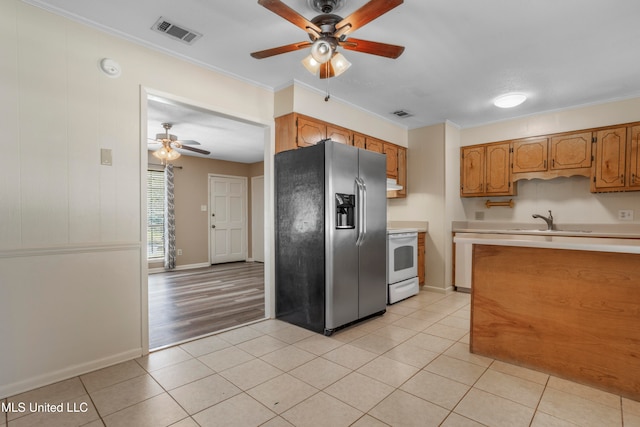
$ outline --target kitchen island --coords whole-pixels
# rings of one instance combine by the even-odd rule
[[[456,235],[454,242],[472,244],[473,265],[472,269],[471,352],[542,371],[623,395],[640,401],[640,240],[632,239],[579,237],[548,234],[525,235],[482,233],[463,233]]]

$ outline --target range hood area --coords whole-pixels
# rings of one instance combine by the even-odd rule
[[[402,190],[403,188],[402,186],[398,184],[396,179],[391,178],[387,178],[386,185],[386,187],[387,191],[391,191]]]

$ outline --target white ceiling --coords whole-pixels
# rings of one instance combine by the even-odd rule
[[[352,33],[352,37],[406,46],[405,52],[396,60],[349,51],[342,52],[354,65],[340,77],[329,79],[331,95],[410,129],[448,121],[464,128],[541,112],[640,96],[640,24],[640,0],[407,0],[403,4]],[[250,52],[307,40],[305,32],[257,4],[256,0],[213,1],[193,0],[24,0],[145,45],[262,86],[278,90],[296,81],[319,90],[318,101],[323,103],[327,82],[310,75],[299,61],[309,53],[304,50],[259,60],[249,57]],[[160,16],[179,25],[203,34],[192,46],[150,30]],[[492,99],[508,91],[524,92],[530,97],[523,105],[509,110],[493,107]],[[309,20],[317,14],[306,0],[282,0]],[[346,0],[344,7],[336,13],[344,17],[365,4],[368,0]],[[402,120],[390,114],[396,110],[405,110],[414,116]],[[175,133],[183,139],[197,139],[193,136],[179,134],[176,127]]]

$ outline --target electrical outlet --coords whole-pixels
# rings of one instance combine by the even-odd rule
[[[484,220],[484,216],[485,212],[481,211],[476,211],[475,214],[475,220]]]
[[[633,219],[633,210],[619,210],[618,213],[618,218],[619,220],[628,221],[632,221]]]
[[[176,251],[178,256],[181,256],[182,254],[182,249],[177,249]]]

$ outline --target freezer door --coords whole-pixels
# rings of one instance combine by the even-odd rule
[[[359,178],[364,186],[364,200],[359,204],[363,211],[363,234],[359,248],[359,314],[359,319],[379,312],[386,309],[387,284],[386,279],[387,271],[386,246],[387,210],[386,187],[386,157],[382,154],[359,149]]]
[[[288,322],[321,333],[325,331],[325,252],[324,248],[325,230],[325,191],[324,187],[325,177],[323,148],[315,146],[303,149],[287,151],[276,154],[275,159],[275,291],[276,317]]]
[[[338,226],[336,212],[336,193],[345,194],[356,194],[356,180],[358,172],[358,150],[353,147],[338,143],[328,142],[324,144],[326,161],[325,165],[326,177],[325,184],[326,192],[325,205],[326,213],[325,217],[326,225],[326,301],[325,326],[328,331],[359,319],[358,312],[358,268],[358,251],[356,244],[357,216],[355,228],[342,228]],[[357,211],[359,203],[356,199],[355,210]]]

